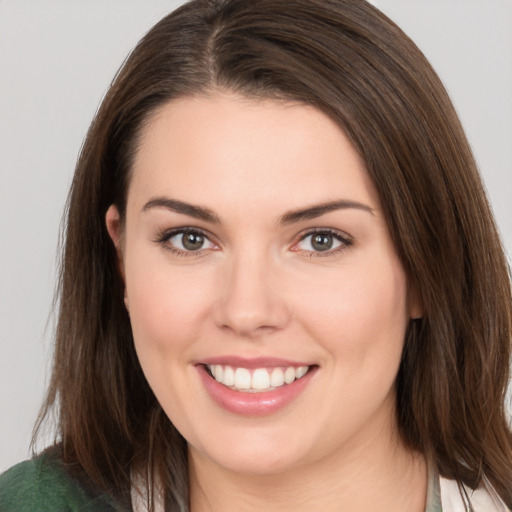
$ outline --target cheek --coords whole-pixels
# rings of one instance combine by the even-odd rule
[[[195,343],[201,336],[201,331],[209,300],[205,287],[198,287],[186,271],[173,269],[167,264],[159,263],[153,260],[151,264],[133,266],[127,265],[126,281],[130,318],[136,351],[145,376],[156,397],[177,427],[181,426],[189,403],[194,402],[194,389],[187,385],[190,380],[191,364]],[[132,258],[137,262],[141,262],[143,258]]]
[[[179,354],[179,350],[197,338],[201,323],[201,319],[205,316],[209,300],[207,276],[201,277],[202,287],[197,286],[199,276],[193,276],[188,270],[174,269],[169,265],[149,258],[144,265],[126,263],[126,282],[130,316],[135,343],[141,357],[146,350],[157,355],[167,352],[175,352]],[[133,257],[134,262],[142,262],[143,258]]]
[[[308,296],[308,300],[303,302],[300,315],[304,318],[311,333],[330,353],[338,355],[341,363],[360,370],[362,365],[380,367],[385,360],[399,360],[402,350],[406,326],[408,321],[406,291],[406,280],[400,265],[390,263],[386,265],[362,266],[358,268],[351,268],[350,272],[343,271],[322,283],[310,288],[311,292],[301,296]]]

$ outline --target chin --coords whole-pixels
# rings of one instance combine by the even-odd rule
[[[304,464],[308,457],[304,450],[304,444],[302,447],[288,437],[288,441],[284,439],[270,439],[255,429],[253,439],[247,439],[247,435],[240,439],[235,440],[236,436],[226,436],[225,442],[216,443],[215,445],[204,446],[199,449],[192,447],[190,449],[192,457],[196,456],[201,459],[208,460],[215,465],[233,473],[257,476],[273,475],[287,472]]]
[[[256,457],[248,453],[247,455],[241,454],[231,457],[228,456],[216,461],[216,462],[226,470],[240,475],[257,476],[270,476],[289,472],[297,468],[301,465],[299,460],[295,457],[289,457],[285,454],[275,454],[272,456],[259,452]]]

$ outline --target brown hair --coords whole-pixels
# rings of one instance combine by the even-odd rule
[[[508,267],[472,154],[456,114],[442,84],[422,53],[397,26],[364,0],[192,0],[160,21],[139,43],[114,80],[89,131],[78,162],[68,202],[67,230],[61,272],[60,297],[53,375],[41,420],[58,404],[58,424],[65,461],[78,463],[95,483],[122,496],[130,487],[130,467],[146,468],[149,483],[159,479],[166,485],[168,506],[175,510],[188,510],[187,445],[162,410],[145,379],[135,353],[129,320],[123,304],[123,283],[118,272],[116,254],[105,228],[105,212],[112,203],[124,214],[131,164],[140,132],[155,110],[175,97],[207,93],[220,88],[255,97],[298,100],[322,110],[338,123],[360,154],[378,192],[396,248],[412,286],[422,301],[424,318],[410,322],[397,381],[399,427],[405,442],[434,461],[441,474],[475,488],[486,478],[512,509],[512,439],[503,406],[509,373],[512,303]]]

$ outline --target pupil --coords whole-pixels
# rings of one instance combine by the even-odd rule
[[[192,251],[197,250],[201,248],[204,242],[204,237],[201,235],[193,233],[188,233],[183,236],[183,246],[188,250]]]
[[[312,244],[313,248],[318,251],[324,251],[328,250],[332,247],[333,243],[333,239],[332,235],[318,234],[313,237]]]

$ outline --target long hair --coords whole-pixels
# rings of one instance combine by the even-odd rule
[[[436,464],[441,474],[474,488],[487,480],[512,509],[512,437],[507,423],[504,402],[509,373],[512,303],[509,271],[496,228],[473,157],[459,121],[443,85],[422,53],[395,24],[364,0],[192,0],[163,19],[145,35],[119,71],[90,128],[81,151],[67,205],[67,229],[60,276],[59,312],[52,379],[39,422],[56,406],[58,413],[58,427],[65,461],[78,464],[98,486],[124,496],[131,486],[130,468],[145,469],[148,484],[163,483],[171,510],[188,510],[187,445],[162,410],[145,379],[136,356],[116,256],[105,227],[105,212],[114,203],[123,218],[133,159],[142,130],[156,110],[172,99],[226,89],[249,97],[287,99],[314,106],[330,116],[351,140],[378,192],[394,244],[412,288],[421,300],[424,316],[409,325],[397,381],[397,414],[401,437],[410,448],[421,452]]]

